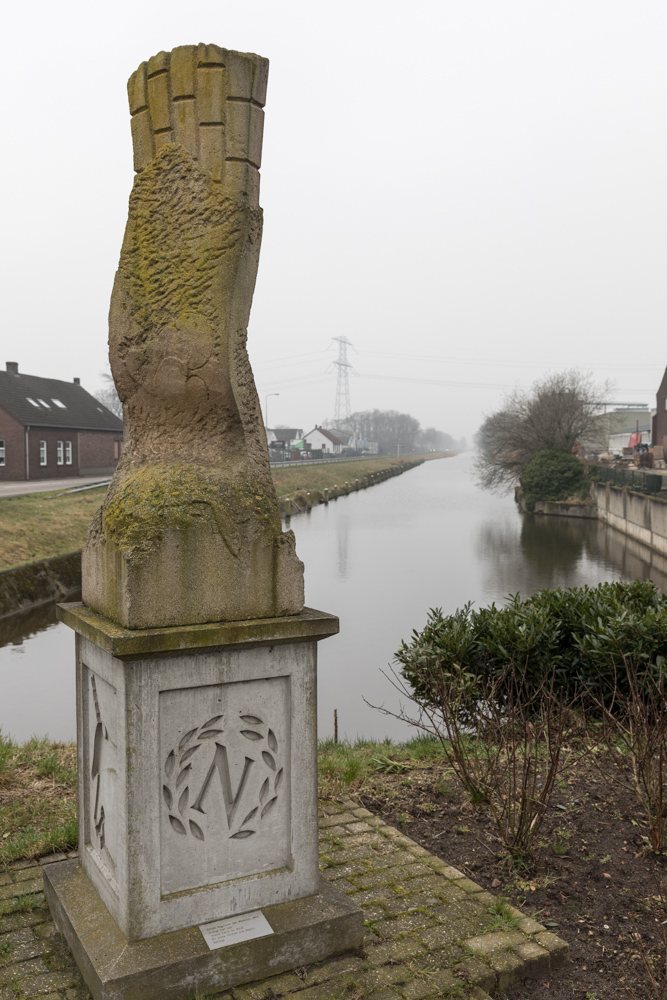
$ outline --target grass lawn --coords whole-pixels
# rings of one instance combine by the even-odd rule
[[[38,493],[0,499],[0,536],[2,540],[0,554],[0,571],[26,563],[75,551],[82,548],[85,543],[89,524],[95,512],[105,498],[106,486],[72,494]]]
[[[64,849],[76,847],[78,830],[76,792],[76,744],[51,743],[48,739],[34,738],[21,746],[0,734],[0,871],[6,863],[16,859],[33,858]]]
[[[104,498],[106,486],[77,493],[38,493],[0,499],[0,571],[31,562],[79,550],[85,544],[89,523]],[[400,460],[393,458],[372,458],[367,460],[335,463],[328,465],[311,465],[305,461],[294,468],[279,468],[272,471],[278,497],[291,496],[298,491],[322,490],[398,464]],[[442,457],[438,452],[423,457],[429,458]]]

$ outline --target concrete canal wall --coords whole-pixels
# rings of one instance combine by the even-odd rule
[[[535,515],[547,515],[563,517],[598,519],[655,551],[667,557],[667,500],[655,495],[632,492],[626,487],[620,487],[605,483],[593,483],[591,487],[591,502],[536,502],[534,510]],[[521,492],[518,488],[515,497],[520,509],[526,513]]]
[[[598,518],[613,527],[663,555],[667,555],[667,501],[653,495],[641,494],[608,484],[594,483],[591,489],[591,495],[596,505]]]
[[[81,588],[81,552],[77,551],[32,563],[22,565],[0,573],[0,618],[11,614],[58,600],[62,600],[76,593]]]
[[[329,489],[297,492],[293,497],[283,498],[279,501],[281,513],[286,520],[296,514],[304,512],[321,503],[325,503],[356,491],[368,488],[423,464],[425,459],[403,460],[398,466],[394,466],[369,474],[358,479],[343,482]]]

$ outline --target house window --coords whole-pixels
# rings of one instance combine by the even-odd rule
[[[65,461],[66,465],[72,465],[72,441],[65,441]]]
[[[52,398],[52,402],[54,403],[56,407],[64,409],[66,408],[66,405],[59,400],[60,399]]]
[[[44,408],[51,409],[50,404],[49,404],[42,399],[38,397],[38,403],[42,405]]]
[[[40,440],[40,466],[47,466],[47,442],[44,440]]]
[[[0,466],[5,466],[5,441],[2,439],[0,439]]]
[[[39,405],[36,401],[29,397],[26,397],[26,400],[34,407],[39,408]]]
[[[57,465],[64,465],[64,441],[57,441]]]

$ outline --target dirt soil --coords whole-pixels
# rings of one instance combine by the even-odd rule
[[[580,767],[555,792],[533,865],[509,869],[495,826],[482,807],[471,805],[452,777],[442,780],[442,765],[425,764],[402,774],[382,774],[371,794],[366,786],[360,797],[364,805],[436,855],[455,866],[487,890],[506,897],[570,944],[570,960],[547,983],[527,980],[503,995],[510,1000],[647,1000],[667,997],[666,953],[667,935],[667,859],[648,850],[646,826],[633,793],[620,787],[614,764],[607,765],[605,779],[595,767]]]

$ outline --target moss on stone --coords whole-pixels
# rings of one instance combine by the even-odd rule
[[[215,481],[214,472],[209,468],[183,463],[155,463],[141,468],[127,475],[107,498],[102,514],[104,531],[120,548],[133,551],[138,554],[151,551],[161,540],[167,530],[175,529],[184,533],[209,511],[220,529],[226,527],[229,520],[229,512],[233,512],[235,521],[253,520],[272,525],[278,514],[275,497],[257,485],[237,480]]]

